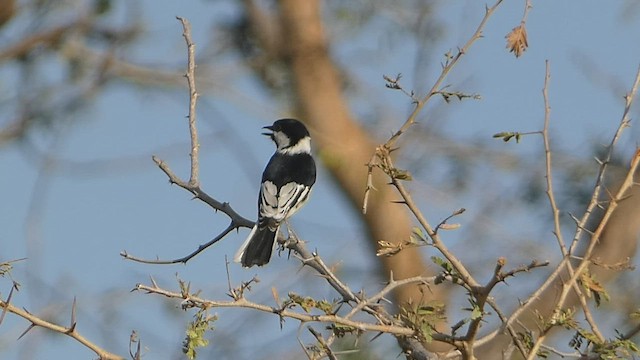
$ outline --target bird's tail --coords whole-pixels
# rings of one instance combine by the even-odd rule
[[[236,262],[240,262],[243,267],[251,267],[255,265],[260,266],[267,264],[270,260],[273,249],[277,231],[271,231],[267,225],[260,230],[256,224],[245,241],[235,255],[234,260]]]

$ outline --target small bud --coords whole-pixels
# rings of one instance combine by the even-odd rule
[[[448,224],[444,223],[446,224],[441,224],[439,227],[439,229],[446,230],[454,230],[459,228],[462,226],[458,223],[452,224]]]

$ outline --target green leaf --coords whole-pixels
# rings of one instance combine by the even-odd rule
[[[406,170],[394,169],[393,173],[393,177],[396,179],[406,181],[411,181],[413,180],[411,174]]]
[[[482,311],[478,308],[480,307],[474,306],[471,313],[471,319],[474,320],[481,318],[483,314],[482,315]]]
[[[195,359],[197,355],[196,348],[207,347],[210,341],[204,338],[208,330],[213,330],[213,323],[217,320],[217,316],[208,314],[208,311],[204,309],[200,309],[194,316],[193,320],[189,324],[187,329],[185,332],[186,335],[183,341],[183,353],[190,359]]]

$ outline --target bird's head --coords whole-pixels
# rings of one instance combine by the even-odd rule
[[[263,135],[270,137],[275,143],[277,147],[277,151],[286,154],[310,153],[310,135],[307,129],[303,123],[294,119],[281,119],[274,122],[272,125],[263,127],[263,128],[272,131],[263,133]]]

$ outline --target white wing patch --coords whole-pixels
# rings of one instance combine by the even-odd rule
[[[260,197],[261,205],[259,214],[261,218],[270,218],[279,223],[295,213],[304,203],[307,200],[310,188],[306,186],[292,182],[286,184],[281,187],[279,193],[277,186],[270,181],[265,181],[261,188]]]

